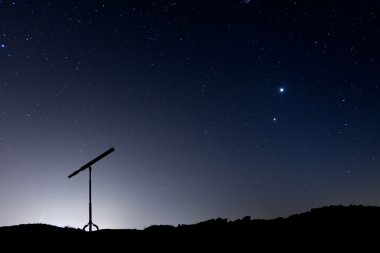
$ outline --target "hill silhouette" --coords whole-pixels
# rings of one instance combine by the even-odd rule
[[[318,249],[325,250],[334,248],[341,249],[349,249],[358,248],[362,250],[376,245],[379,239],[380,217],[380,207],[364,206],[352,206],[332,206],[313,209],[309,212],[293,215],[286,218],[278,218],[270,220],[252,219],[248,216],[234,221],[218,218],[191,225],[179,225],[175,227],[167,225],[155,225],[142,230],[120,229],[122,230],[105,229],[90,233],[74,228],[64,228],[43,224],[27,224],[0,228],[0,240],[3,247],[9,246],[13,249],[62,250],[89,249],[116,249],[163,250],[175,251],[211,249],[231,249],[249,251],[256,249],[294,249],[309,251]]]

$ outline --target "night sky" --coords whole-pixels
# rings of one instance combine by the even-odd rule
[[[380,205],[380,135],[378,131],[380,110],[380,2],[375,0],[347,1],[226,0],[216,1],[189,0],[185,1],[114,0],[16,1],[1,0],[0,8],[0,226],[28,223],[46,223],[61,226],[83,227],[88,221],[88,171],[83,172],[68,180],[68,175],[112,146],[117,150],[93,166],[93,221],[101,228],[144,228],[154,224],[189,224],[220,217],[234,220],[248,215],[254,218],[272,218],[307,211],[311,208],[334,204]]]

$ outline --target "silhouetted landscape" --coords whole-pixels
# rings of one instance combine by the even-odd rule
[[[167,225],[155,225],[142,230],[120,229],[122,230],[105,229],[89,233],[82,230],[68,227],[63,228],[44,224],[27,224],[0,228],[0,234],[3,247],[8,245],[15,249],[23,248],[32,249],[44,249],[48,250],[57,249],[73,250],[80,248],[97,249],[101,248],[114,249],[156,249],[181,251],[185,250],[220,249],[238,249],[252,251],[256,249],[303,249],[307,251],[318,249],[328,249],[332,247],[349,249],[353,247],[368,248],[375,246],[378,239],[378,233],[380,226],[380,207],[364,206],[332,206],[313,209],[305,213],[293,215],[286,218],[278,218],[270,220],[252,219],[248,216],[234,221],[218,218],[191,225],[179,225],[175,227]]]

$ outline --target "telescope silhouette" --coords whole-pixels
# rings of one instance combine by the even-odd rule
[[[92,226],[96,227],[97,230],[99,230],[99,227],[95,224],[92,221],[92,184],[91,179],[92,169],[92,165],[100,160],[114,151],[116,150],[113,147],[108,150],[100,155],[81,167],[81,168],[75,171],[67,177],[70,178],[76,175],[82,171],[86,170],[88,167],[89,171],[89,222],[83,228],[84,231],[87,228],[85,227],[89,227],[89,232],[92,232]]]

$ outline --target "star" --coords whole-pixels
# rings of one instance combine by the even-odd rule
[[[279,93],[284,93],[285,92],[285,88],[284,87],[280,87],[279,89]]]
[[[277,121],[277,118],[275,117],[273,117],[272,121],[275,122]]]
[[[5,44],[1,44],[1,48],[5,48]]]

